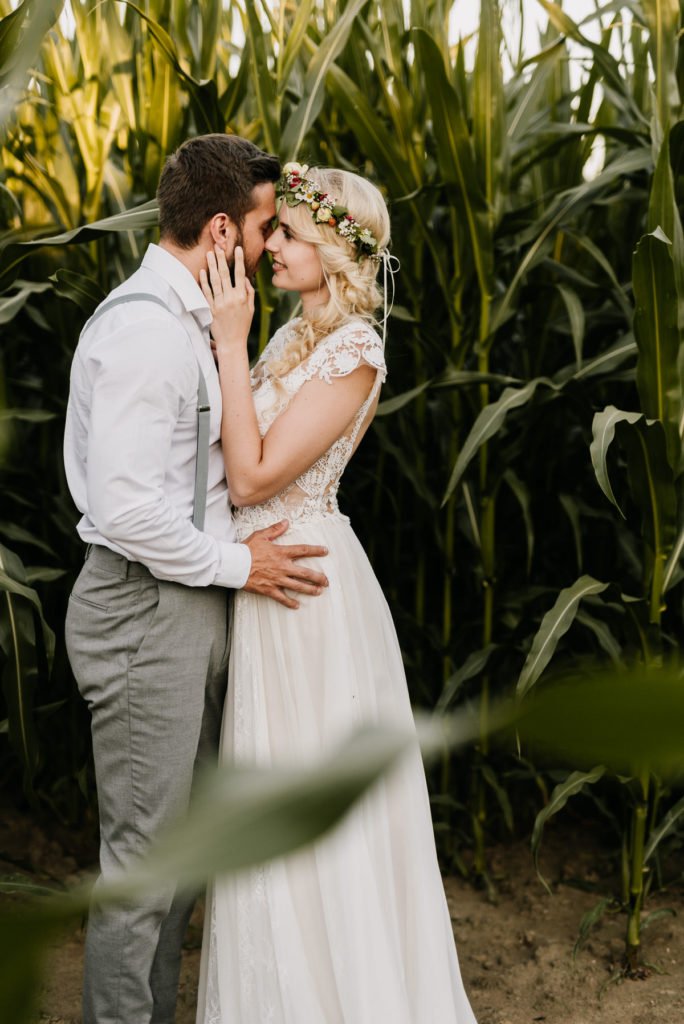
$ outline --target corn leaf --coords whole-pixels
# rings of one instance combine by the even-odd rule
[[[561,590],[552,608],[544,615],[539,629],[533,640],[531,647],[516,685],[517,696],[523,696],[533,687],[552,658],[560,639],[570,628],[576,616],[580,602],[586,597],[604,592],[610,584],[601,582],[588,575],[583,575],[569,587]]]
[[[637,385],[643,411],[648,418],[660,421],[666,436],[668,457],[671,466],[677,471],[681,460],[681,442],[679,433],[682,399],[677,362],[680,342],[678,322],[678,297],[670,242],[660,229],[641,238],[632,263],[636,306],[634,329],[639,355],[637,366]]]
[[[328,71],[326,86],[342,116],[357,139],[359,144],[373,164],[379,177],[393,198],[403,196],[413,192],[418,183],[411,178],[409,169],[393,135],[388,129],[385,122],[373,107],[369,99],[340,67],[333,64]]]
[[[16,8],[0,20],[0,84],[3,88],[0,92],[0,129],[12,114],[17,100],[17,95],[23,84],[27,73],[34,61],[44,36],[56,21],[63,7],[63,0],[23,0]]]
[[[212,80],[201,81],[186,72],[179,60],[175,45],[171,37],[161,25],[131,0],[119,0],[130,8],[147,24],[149,32],[163,55],[187,89],[191,100],[199,132],[209,133],[217,131],[222,132],[225,126],[219,104],[216,83]]]
[[[345,46],[355,21],[369,0],[353,0],[347,6],[342,15],[317,49],[308,66],[302,93],[302,97],[287,121],[281,137],[279,151],[283,160],[293,160],[297,157],[305,137],[319,114],[323,105],[325,80],[328,70]]]
[[[256,0],[245,0],[246,21],[245,32],[252,57],[252,77],[266,150],[276,153],[280,134],[280,127],[277,120],[276,112],[277,108],[275,82],[269,65],[264,34],[257,9]]]
[[[569,799],[583,791],[589,785],[593,785],[604,776],[606,769],[600,765],[587,772],[572,772],[565,781],[555,787],[547,804],[536,817],[531,838],[531,845],[537,874],[546,891],[551,894],[550,886],[542,874],[539,864],[539,857],[544,829],[549,819],[565,807]]]
[[[492,653],[499,648],[497,644],[490,644],[486,648],[472,652],[458,670],[451,675],[445,684],[435,707],[435,714],[441,714],[446,712],[452,703],[458,696],[465,682],[475,677],[484,671]]]
[[[662,840],[672,833],[681,819],[684,818],[684,797],[681,797],[669,810],[654,828],[650,832],[644,852],[644,863],[647,863],[652,857]]]
[[[490,296],[493,292],[493,244],[486,197],[481,189],[466,119],[460,105],[457,94],[448,79],[442,54],[433,38],[422,29],[414,29],[411,34],[415,44],[417,57],[424,76],[432,114],[438,163],[445,182],[457,188],[459,200],[464,212],[473,260],[483,295]]]
[[[628,478],[632,500],[641,513],[641,532],[649,545],[656,563],[664,563],[675,542],[677,526],[677,499],[673,472],[668,462],[664,429],[659,421],[647,422],[643,418],[632,424],[624,421],[616,426],[616,433],[620,443],[626,451]]]
[[[53,283],[55,291],[61,296],[75,303],[83,312],[86,316],[90,316],[105,297],[105,293],[94,279],[67,268],[60,268],[48,279]]]
[[[0,297],[0,325],[10,323],[34,294],[40,294],[50,289],[49,283],[43,282],[16,281],[14,286],[19,289],[17,293]]]
[[[684,524],[682,524],[667,561],[664,568],[662,592],[664,594],[681,579],[682,567],[682,560],[684,553]]]
[[[25,569],[17,555],[0,544],[0,646],[6,658],[2,673],[2,685],[7,708],[9,737],[24,769],[25,792],[30,795],[32,791],[32,780],[37,764],[37,744],[33,709],[36,685],[43,674],[41,670],[44,663],[50,665],[54,649],[54,635],[43,618],[42,608],[37,592],[27,585]]]
[[[591,51],[594,58],[596,68],[600,71],[606,82],[623,101],[625,110],[637,118],[643,117],[628,91],[616,60],[604,44],[595,42],[582,33],[578,26],[560,6],[550,0],[537,0],[547,12],[550,21],[556,29],[579,43]]]
[[[615,497],[610,481],[607,466],[607,454],[615,435],[616,426],[621,422],[633,424],[641,420],[642,414],[623,411],[609,404],[603,411],[594,415],[592,425],[593,439],[590,446],[590,454],[597,482],[610,502],[615,506],[624,519],[624,515]]]
[[[505,184],[507,137],[506,133],[505,102],[501,59],[500,12],[496,0],[481,0],[477,50],[472,80],[473,110],[473,137],[476,168],[479,172],[481,188],[487,205],[489,234],[493,234],[501,207],[502,189]]]
[[[681,103],[677,77],[679,46],[680,8],[679,0],[641,0],[641,8],[649,29],[648,45],[654,72],[654,85],[656,97],[656,110],[661,128],[665,131],[680,107]]]
[[[529,578],[534,550],[535,532],[531,508],[532,500],[530,490],[524,481],[510,467],[502,474],[502,481],[506,483],[518,503],[522,516],[525,528],[526,544],[526,571]]]
[[[582,366],[582,357],[585,328],[585,319],[583,305],[576,291],[562,284],[556,285],[565,306],[570,326],[577,368],[578,372]]]
[[[648,150],[644,148],[634,151],[627,151],[606,166],[602,172],[593,179],[564,192],[551,202],[539,219],[530,226],[521,236],[522,241],[529,240],[531,244],[516,271],[501,300],[497,301],[492,321],[492,334],[504,323],[510,314],[520,286],[526,275],[544,253],[555,230],[577,215],[618,180],[626,175],[651,167],[652,159]]]
[[[586,942],[592,930],[609,911],[616,908],[616,900],[612,897],[607,897],[602,899],[592,908],[584,914],[580,922],[578,937],[573,948],[573,960]]]
[[[279,63],[278,91],[282,93],[288,83],[295,64],[300,59],[304,41],[313,17],[314,6],[315,0],[302,0],[297,6],[294,19],[288,28],[283,50],[282,59]]]
[[[480,448],[500,430],[504,424],[509,412],[524,405],[531,400],[539,386],[549,387],[557,391],[557,387],[549,378],[536,378],[519,389],[507,387],[498,400],[482,409],[465,441],[454,466],[442,502],[443,506],[454,492],[469,464]]]

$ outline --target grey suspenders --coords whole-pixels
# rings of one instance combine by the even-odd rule
[[[196,354],[198,365],[197,422],[197,448],[192,523],[199,530],[203,530],[205,517],[207,495],[210,418],[210,407],[205,377]],[[174,314],[160,297],[150,293],[129,293],[104,302],[87,322],[83,329],[84,331],[94,323],[104,313],[121,304],[138,301],[152,302],[163,307],[184,329],[194,351],[189,333],[180,319]]]

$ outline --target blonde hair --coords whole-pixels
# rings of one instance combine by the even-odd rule
[[[378,324],[375,315],[384,298],[376,280],[380,263],[365,256],[359,260],[356,246],[336,232],[334,227],[316,222],[308,205],[302,203],[288,208],[288,222],[301,240],[316,246],[321,265],[322,275],[330,294],[328,302],[305,313],[291,328],[290,339],[279,357],[268,362],[268,370],[277,379],[294,368],[310,354],[321,339],[352,319],[362,319],[372,325]],[[307,170],[306,177],[311,179],[339,205],[345,207],[361,227],[369,229],[377,240],[380,250],[388,245],[390,234],[390,221],[384,198],[378,189],[369,181],[354,173],[339,169],[313,167]]]

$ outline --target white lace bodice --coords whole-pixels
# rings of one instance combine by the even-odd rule
[[[352,320],[324,338],[307,358],[277,380],[269,372],[267,363],[280,355],[290,339],[290,330],[295,320],[277,330],[250,374],[259,429],[262,437],[307,381],[319,379],[331,384],[335,379],[349,374],[364,362],[377,370],[376,378],[370,393],[345,431],[309,469],[280,493],[260,504],[236,509],[234,517],[239,539],[282,519],[287,519],[292,523],[332,516],[341,517],[337,502],[337,492],[342,474],[355,448],[359,433],[387,374],[381,340],[368,324],[360,320]]]

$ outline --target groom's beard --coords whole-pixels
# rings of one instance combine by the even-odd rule
[[[242,247],[245,263],[245,274],[252,284],[255,278],[260,257],[255,261],[250,253],[246,249],[244,242],[242,229],[238,229],[235,245]],[[234,256],[230,263],[230,270],[234,271]]]

